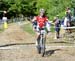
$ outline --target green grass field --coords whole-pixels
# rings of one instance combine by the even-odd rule
[[[32,28],[32,26],[29,22],[28,24],[26,24],[22,26],[23,30],[33,35],[35,34]]]
[[[32,24],[30,23],[26,24],[25,24],[22,26],[23,30],[29,33],[34,35],[35,34],[32,28]],[[54,32],[54,28],[53,27],[55,26],[51,26],[51,32]]]

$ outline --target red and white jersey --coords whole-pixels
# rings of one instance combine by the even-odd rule
[[[36,20],[38,24],[39,27],[41,28],[45,26],[45,24],[48,20],[48,19],[45,15],[44,17],[36,16]]]

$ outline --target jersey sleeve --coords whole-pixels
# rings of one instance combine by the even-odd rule
[[[36,16],[36,21],[38,21],[38,16]]]
[[[45,17],[45,21],[48,21],[48,17]]]

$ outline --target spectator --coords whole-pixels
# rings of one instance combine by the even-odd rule
[[[56,34],[55,35],[55,39],[58,39],[60,34],[60,21],[58,17],[57,15],[56,18],[55,16],[53,21],[55,26],[55,30]]]
[[[69,7],[66,8],[66,17],[65,17],[65,21],[64,21],[66,25],[66,27],[71,27],[71,16],[73,16],[71,15],[71,11]],[[67,32],[71,33],[71,29],[66,29],[67,30]],[[66,21],[66,22],[65,21]]]
[[[6,13],[8,12],[4,11],[2,20],[3,20],[4,25],[4,29],[7,29],[8,28],[7,21]]]
[[[3,14],[3,19],[2,17],[3,22],[6,22],[7,20],[6,13],[8,12],[4,11]]]

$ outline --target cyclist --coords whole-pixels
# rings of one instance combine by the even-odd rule
[[[37,35],[36,36],[37,38],[36,46],[39,44],[37,42],[39,42],[40,30],[41,27],[44,31],[46,26],[47,28],[47,32],[51,32],[50,31],[48,24],[50,25],[48,21],[47,15],[46,17],[45,14],[45,10],[44,9],[40,9],[40,11],[39,15],[34,17],[32,21],[33,23],[33,28]],[[44,37],[46,38],[46,33]],[[46,25],[47,23],[47,27]]]

